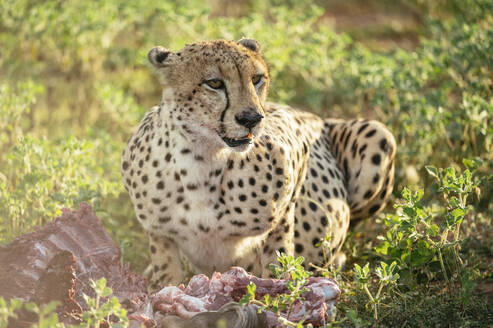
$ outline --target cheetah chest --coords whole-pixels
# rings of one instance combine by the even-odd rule
[[[230,154],[230,158],[220,163],[223,165],[212,165],[200,162],[193,162],[186,156],[177,159],[176,163],[187,163],[187,165],[165,168],[166,186],[166,195],[171,195],[166,203],[166,208],[172,223],[164,229],[164,233],[180,242],[181,248],[198,267],[204,260],[210,263],[210,258],[219,259],[224,258],[224,267],[231,265],[231,261],[243,256],[260,243],[267,233],[281,220],[285,210],[289,203],[295,187],[295,175],[292,171],[292,166],[284,166],[258,147],[257,151],[245,154]]]

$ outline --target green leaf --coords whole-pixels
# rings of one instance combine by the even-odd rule
[[[472,172],[476,171],[475,170],[483,165],[483,161],[479,158],[477,157],[473,159],[463,159],[462,163],[463,163],[466,168]]]
[[[401,194],[403,199],[407,201],[411,201],[412,199],[412,193],[408,188],[404,188]]]
[[[239,304],[241,305],[245,305],[250,304],[251,301],[255,299],[255,297],[256,285],[252,282],[250,282],[248,286],[247,284],[247,293],[240,299]]]
[[[467,212],[466,209],[458,208],[457,208],[450,212],[450,213],[453,217],[457,219],[457,218],[461,218],[465,216],[466,212]]]
[[[432,224],[429,229],[429,234],[433,237],[434,237],[438,236],[440,232],[440,228],[436,224]]]
[[[304,261],[305,260],[303,256],[298,256],[300,257],[296,258],[295,263],[297,265],[301,265]]]
[[[375,247],[375,251],[379,254],[386,255],[388,254],[388,250],[391,246],[386,240],[379,245]]]

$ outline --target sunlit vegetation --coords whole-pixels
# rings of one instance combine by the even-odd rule
[[[90,202],[135,272],[143,270],[148,263],[146,236],[134,218],[134,211],[120,180],[120,152],[146,110],[160,100],[160,87],[147,62],[146,53],[157,44],[176,50],[191,42],[216,38],[239,39],[244,36],[258,39],[271,70],[271,100],[309,110],[326,117],[378,119],[387,125],[398,141],[394,197],[383,214],[354,228],[344,247],[349,259],[344,269],[313,268],[313,272],[335,278],[341,286],[342,294],[332,326],[479,327],[493,325],[491,286],[493,282],[493,201],[493,2],[488,0],[388,1],[309,1],[249,0],[240,2],[188,0],[116,1],[0,0],[0,225],[0,242],[4,244],[59,215],[63,207],[76,207],[79,202]],[[17,303],[0,303],[3,313],[12,313]]]

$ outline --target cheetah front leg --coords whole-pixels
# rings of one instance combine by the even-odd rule
[[[152,271],[150,281],[150,289],[152,290],[156,289],[159,285],[178,284],[182,282],[184,278],[184,275],[180,258],[180,252],[175,242],[169,238],[161,236],[149,235],[149,243],[151,258]]]
[[[329,130],[329,135],[332,146],[332,150],[336,157],[339,166],[345,173],[349,195],[348,199],[351,210],[351,223],[373,215],[382,209],[392,192],[394,179],[394,157],[396,149],[395,139],[391,133],[384,125],[377,121],[359,120],[344,121],[338,120],[326,120]]]

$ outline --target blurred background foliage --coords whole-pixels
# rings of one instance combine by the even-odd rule
[[[215,0],[82,1],[68,0],[0,0],[0,180],[0,242],[5,243],[60,214],[62,207],[76,207],[80,201],[90,202],[122,249],[125,261],[130,261],[135,270],[142,270],[148,262],[145,236],[136,222],[129,199],[120,182],[120,157],[122,149],[145,111],[160,100],[160,87],[147,62],[146,53],[157,44],[177,51],[188,43],[216,38],[239,39],[245,36],[257,39],[270,66],[272,78],[270,99],[314,112],[322,116],[348,118],[361,117],[378,119],[386,124],[396,136],[398,144],[395,196],[406,186],[430,190],[422,201],[433,206],[433,178],[426,174],[425,165],[460,168],[464,158],[481,158],[484,163],[478,172],[484,177],[480,197],[475,199],[469,216],[471,230],[466,233],[482,247],[486,267],[491,269],[491,220],[493,216],[491,177],[493,170],[493,2],[489,0],[377,0],[369,2],[362,0],[245,0],[237,1]],[[364,251],[375,247],[374,236],[362,236],[357,228],[346,248],[353,249],[354,261],[368,258]],[[391,203],[387,212],[393,212]],[[485,279],[491,282],[491,273]]]

